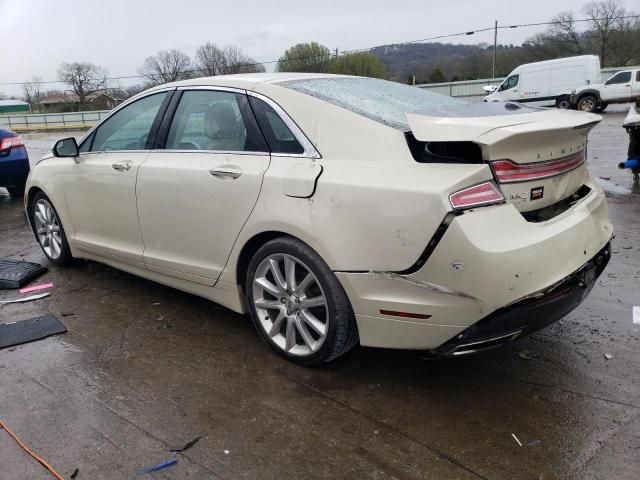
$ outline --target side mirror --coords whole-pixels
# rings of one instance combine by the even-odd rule
[[[496,91],[498,87],[497,86],[489,85],[483,87],[483,90],[488,93],[492,93]]]
[[[59,140],[55,144],[53,148],[53,155],[56,157],[77,157],[79,154],[79,149],[75,138],[71,137]]]

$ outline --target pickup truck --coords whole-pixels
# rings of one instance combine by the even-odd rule
[[[585,112],[601,112],[605,110],[610,103],[626,103],[635,102],[637,106],[640,106],[640,68],[635,68],[618,72],[601,84],[592,84],[578,89],[570,95],[571,106]]]

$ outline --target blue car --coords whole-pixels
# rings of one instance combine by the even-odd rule
[[[9,192],[11,196],[18,197],[23,196],[25,185],[30,169],[28,154],[23,141],[16,133],[4,128],[0,128],[0,187],[5,187]]]

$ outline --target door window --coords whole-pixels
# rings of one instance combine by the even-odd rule
[[[168,92],[164,92],[147,96],[128,105],[110,117],[97,128],[90,151],[144,150],[154,121]]]
[[[519,79],[519,75],[517,74],[508,77],[499,88],[499,91],[502,91],[510,89],[516,87],[518,84]]]
[[[605,83],[606,85],[619,84],[627,83],[631,81],[631,74],[630,70],[625,72],[620,72],[611,78]]]
[[[245,95],[231,92],[208,90],[191,90],[184,92],[177,108],[169,129],[165,149],[174,150],[200,150],[234,152],[268,152],[267,147],[258,128]]]

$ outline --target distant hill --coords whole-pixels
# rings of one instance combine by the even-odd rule
[[[409,81],[410,76],[415,75],[417,83],[424,83],[428,81],[443,81],[485,78],[491,77],[492,63],[492,46],[485,44],[471,45],[435,43],[417,43],[386,46],[375,48],[371,51],[384,62],[389,73],[390,79],[403,82]],[[527,61],[521,62],[526,57],[530,57],[530,52],[524,47],[500,45],[498,49],[498,70],[497,75],[506,75],[516,66]],[[442,78],[436,71],[441,71]]]

